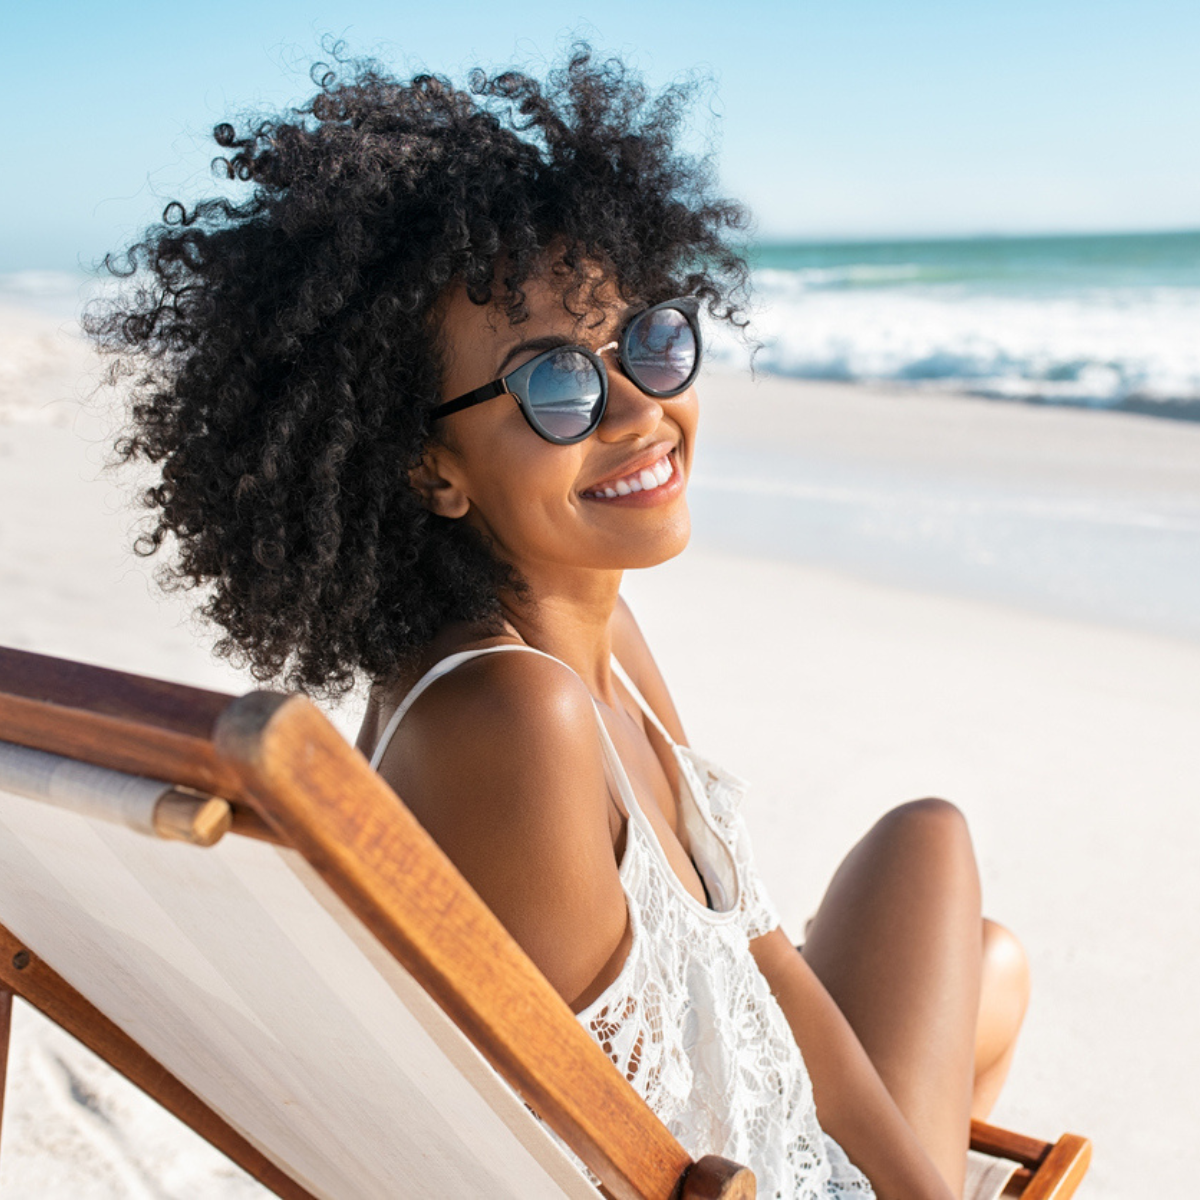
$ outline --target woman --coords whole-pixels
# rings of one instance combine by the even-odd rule
[[[252,185],[249,199],[174,206],[117,269],[136,285],[91,328],[136,376],[133,426],[121,454],[161,464],[161,480],[144,497],[157,518],[141,549],[176,542],[175,583],[206,588],[205,613],[225,630],[219,649],[248,663],[257,675],[335,695],[363,675],[373,684],[359,743],[592,1033],[693,1154],[723,1153],[755,1168],[762,1196],[865,1195],[942,1198],[962,1191],[969,1116],[986,1113],[1005,1074],[1025,1003],[1024,963],[1011,936],[981,921],[976,863],[961,815],[944,801],[921,800],[885,815],[839,868],[799,953],[783,930],[754,870],[734,779],[689,750],[665,683],[619,590],[622,572],[678,555],[688,539],[686,484],[695,448],[701,308],[737,324],[746,265],[725,239],[745,224],[738,207],[712,197],[708,173],[674,148],[687,91],[650,97],[618,62],[596,64],[583,49],[544,86],[518,73],[473,78],[469,92],[428,76],[402,84],[370,65],[325,74],[312,104],[239,135],[227,124],[215,130],[228,176]]]

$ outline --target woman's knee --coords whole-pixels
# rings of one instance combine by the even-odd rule
[[[967,821],[960,809],[949,801],[933,796],[907,802],[894,808],[880,818],[872,832],[915,851],[925,853],[935,852],[942,856],[965,856],[974,862],[974,853]]]
[[[898,925],[915,923],[922,928],[943,930],[952,922],[965,938],[972,937],[976,957],[979,952],[980,907],[979,878],[966,820],[958,808],[943,800],[929,798],[902,804],[883,815],[843,861],[833,878],[810,929],[806,929],[806,957],[844,954],[847,946],[862,945],[862,927],[848,933],[846,924],[879,921],[887,942],[891,945]]]
[[[989,919],[983,921],[983,956],[981,1014],[981,1029],[989,1024],[1004,1030],[1007,1036],[1014,1037],[1022,1022],[1028,1005],[1031,989],[1031,970],[1027,954],[1020,940],[1007,928]]]
[[[967,820],[959,808],[946,800],[930,797],[905,803],[891,810],[881,818],[866,839],[875,846],[870,855],[879,878],[890,878],[901,884],[912,901],[924,897],[944,910],[943,915],[948,918],[953,914],[965,922],[978,921],[982,918],[979,873]]]

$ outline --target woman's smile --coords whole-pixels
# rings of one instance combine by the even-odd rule
[[[661,454],[646,465],[634,464],[624,469],[620,475],[602,481],[579,493],[583,499],[628,507],[649,507],[668,502],[680,494],[684,485],[683,476],[676,463],[675,452],[673,448],[665,454]]]

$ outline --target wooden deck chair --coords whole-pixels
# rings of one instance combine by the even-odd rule
[[[755,1195],[752,1171],[717,1157],[690,1159],[395,795],[310,703],[300,697],[255,692],[240,699],[23,652],[0,649],[0,941],[0,1103],[11,994],[20,996],[89,1047],[279,1196],[292,1200],[368,1200],[413,1196],[668,1200],[744,1200]],[[1090,1144],[1069,1134],[1051,1145],[977,1125],[976,1148],[1011,1160],[990,1191],[1039,1200],[1071,1196],[1088,1165]]]

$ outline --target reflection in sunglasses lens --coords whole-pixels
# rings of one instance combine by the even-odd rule
[[[528,380],[528,401],[542,427],[554,437],[577,438],[592,426],[603,392],[600,376],[591,360],[576,351],[565,349],[550,356],[537,366]]]
[[[677,309],[665,308],[650,311],[637,318],[629,327],[626,343],[626,354],[631,372],[638,384],[656,392],[670,392],[682,388],[689,378],[697,362],[697,347],[694,332],[684,313]]]

